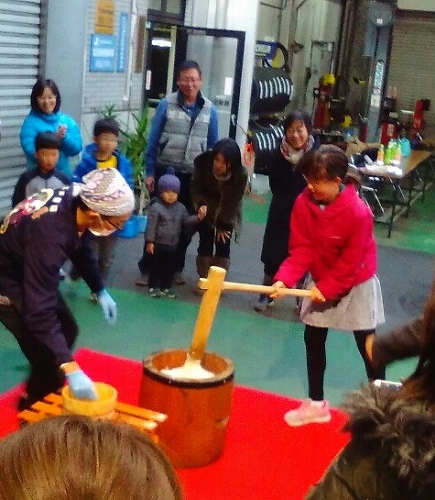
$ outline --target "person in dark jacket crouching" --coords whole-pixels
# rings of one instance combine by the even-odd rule
[[[26,391],[19,403],[19,410],[29,407],[37,400],[61,388],[66,374],[71,391],[78,398],[93,399],[97,397],[93,383],[83,372],[73,358],[71,350],[78,333],[78,327],[72,314],[58,290],[60,277],[59,270],[66,260],[70,259],[90,288],[97,296],[107,321],[112,324],[116,321],[117,313],[116,304],[104,287],[95,256],[84,235],[88,231],[98,236],[108,235],[120,228],[130,216],[134,207],[134,194],[117,169],[93,170],[83,178],[83,183],[56,189],[44,189],[23,200],[6,215],[0,227],[0,321],[16,338],[22,351],[31,365],[31,372],[26,385]]]
[[[424,340],[417,367],[413,374],[401,384],[373,383],[349,394],[343,407],[350,413],[350,419],[343,430],[351,432],[351,440],[334,460],[319,483],[311,488],[305,500],[338,500],[363,499],[404,500],[426,500],[435,496],[435,295],[434,286],[425,307],[423,319],[424,331]]]
[[[230,263],[230,251],[231,239],[234,231],[237,240],[237,231],[241,224],[242,214],[242,199],[246,188],[248,177],[247,171],[241,161],[241,154],[238,144],[232,138],[226,138],[218,141],[212,149],[197,156],[194,161],[194,169],[191,186],[191,194],[193,207],[197,210],[206,210],[207,214],[198,228],[199,238],[198,253],[196,261],[197,272],[200,277],[206,277],[210,266],[216,265],[228,270]]]

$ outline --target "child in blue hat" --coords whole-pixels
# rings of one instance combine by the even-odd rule
[[[175,298],[175,294],[172,290],[173,281],[175,273],[175,253],[182,231],[191,230],[206,216],[206,209],[200,208],[196,215],[189,215],[187,209],[178,199],[180,188],[180,182],[173,168],[169,167],[165,175],[160,177],[157,188],[158,198],[149,208],[147,226],[145,237],[146,252],[151,255],[148,283],[150,295],[155,298],[162,297]]]

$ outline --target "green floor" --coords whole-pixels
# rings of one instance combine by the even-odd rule
[[[275,318],[227,306],[229,300],[226,296],[219,306],[207,349],[232,358],[236,367],[236,383],[296,397],[306,397],[305,355],[302,335],[303,325],[296,320]],[[84,346],[138,360],[151,353],[166,348],[188,347],[198,310],[198,301],[150,299],[142,290],[111,289],[118,304],[120,313],[118,324],[110,328],[104,323],[99,307],[89,302],[87,289],[81,282],[77,288],[75,298],[68,295],[68,299],[81,327],[81,333],[77,346]],[[336,405],[342,400],[343,393],[365,381],[364,370],[351,335],[338,332],[330,332],[327,345],[328,367],[325,380],[325,393],[331,404]],[[386,239],[386,226],[376,226],[376,235],[380,244],[435,253],[435,228],[433,224],[433,210],[435,199],[435,189],[427,193],[424,203],[418,202],[412,207],[410,219],[400,219],[395,226],[391,239]],[[0,333],[0,393],[24,379],[27,369],[27,364],[13,338],[7,331],[2,329]],[[269,195],[264,195],[264,204],[247,196],[244,203],[245,220],[251,223],[263,225],[266,219]],[[409,373],[415,363],[413,359],[393,365],[388,371],[389,378],[396,379]],[[258,262],[258,254],[251,257]]]

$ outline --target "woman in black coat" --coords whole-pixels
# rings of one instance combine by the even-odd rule
[[[306,182],[302,175],[294,168],[304,153],[319,146],[312,135],[312,123],[309,114],[302,110],[297,110],[290,113],[283,122],[284,134],[280,147],[275,151],[265,173],[269,178],[269,184],[272,195],[263,241],[261,260],[264,264],[264,274],[263,285],[272,285],[272,280],[282,262],[288,256],[288,244],[290,232],[289,225],[291,211],[296,198],[306,186]],[[254,308],[257,312],[262,312],[269,306],[273,305],[273,300],[266,295],[261,294]]]
[[[242,211],[242,200],[246,187],[248,176],[246,168],[242,165],[240,149],[236,141],[230,138],[225,138],[218,141],[212,149],[197,156],[194,161],[194,170],[191,185],[191,198],[194,209],[199,212],[205,210],[206,216],[200,223],[198,227],[199,238],[198,253],[196,261],[199,277],[206,277],[210,266],[215,265],[228,270],[230,263],[230,251],[231,239],[234,231],[237,240],[237,231],[241,223]]]

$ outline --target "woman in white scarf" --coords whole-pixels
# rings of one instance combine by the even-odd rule
[[[276,273],[282,261],[287,257],[288,251],[289,229],[289,221],[292,208],[296,198],[306,186],[305,178],[294,168],[305,152],[318,147],[318,143],[311,134],[312,130],[312,124],[310,116],[306,111],[298,110],[291,112],[283,121],[284,134],[280,147],[272,156],[271,160],[264,173],[269,176],[269,183],[272,195],[263,241],[261,260],[264,264],[264,275],[263,284],[271,286],[273,277]],[[266,295],[261,294],[254,308],[258,313],[273,305],[273,300]]]

